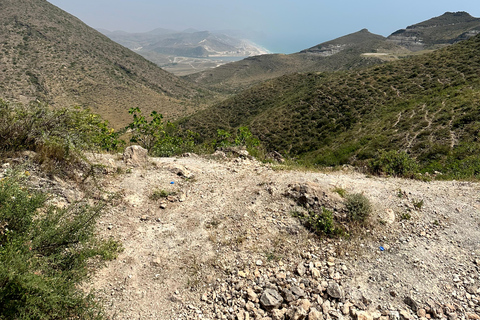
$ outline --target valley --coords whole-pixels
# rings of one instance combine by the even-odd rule
[[[0,319],[92,319],[365,320],[480,320],[480,20],[465,12],[449,12],[394,32],[386,38],[363,29],[291,54],[274,54],[250,41],[220,32],[159,29],[144,33],[96,30],[45,0],[0,0],[0,256]]]

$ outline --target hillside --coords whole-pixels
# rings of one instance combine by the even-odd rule
[[[402,51],[396,45],[385,43],[385,38],[371,33],[367,29],[362,30],[316,46],[298,53],[286,55],[282,54],[273,54],[247,58],[241,61],[230,63],[207,71],[186,76],[185,79],[201,84],[218,91],[237,91],[251,86],[255,84],[287,74],[298,72],[332,71],[357,68],[380,63],[383,61],[375,57],[372,58],[361,56],[366,53],[381,51]]]
[[[202,93],[194,86],[161,69],[135,53],[117,44],[79,20],[44,0],[5,0],[0,3],[0,97],[23,101],[39,99],[57,107],[78,105],[90,108],[116,126],[124,125],[131,118],[126,111],[131,107],[138,106],[147,111],[154,109],[171,117],[176,117],[190,113],[198,106]]]
[[[389,36],[387,41],[403,46],[413,51],[417,51],[427,49],[437,49],[443,46],[452,44],[480,33],[480,18],[476,18],[465,12],[448,12],[438,17],[433,18],[397,31],[393,33]]]
[[[374,67],[349,72],[296,74],[281,77],[255,87],[185,120],[184,126],[199,131],[206,137],[215,137],[217,127],[229,130],[245,124],[263,141],[270,150],[276,150],[286,155],[300,156],[316,164],[331,165],[350,163],[361,164],[364,160],[372,158],[380,148],[408,151],[419,160],[427,171],[448,170],[455,172],[457,166],[470,170],[470,174],[478,175],[480,168],[478,153],[480,146],[478,138],[480,114],[478,110],[480,82],[480,35],[470,39],[432,53],[397,61]]]

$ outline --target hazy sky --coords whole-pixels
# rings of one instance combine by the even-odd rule
[[[374,33],[386,36],[397,30],[442,14],[447,11],[468,11],[472,16],[480,17],[480,6],[477,0],[345,0],[175,0],[47,0],[55,5],[79,18],[91,27],[132,32],[144,32],[159,28],[182,30],[189,28],[201,30],[239,30],[255,36],[254,40],[273,52],[290,53],[302,50],[323,42],[366,28]]]

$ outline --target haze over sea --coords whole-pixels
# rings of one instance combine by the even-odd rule
[[[92,27],[110,30],[121,30],[129,32],[146,32],[159,27],[176,30],[183,30],[189,28],[212,31],[223,30],[234,30],[268,49],[272,52],[285,53],[292,53],[341,36],[366,28],[371,32],[386,36],[399,29],[441,15],[445,12],[465,11],[476,17],[480,17],[480,7],[477,0],[434,0],[413,0],[395,1],[373,0],[362,1],[352,0],[335,1],[303,0],[244,0],[240,1],[208,0],[179,0],[175,1],[155,0],[86,0],[82,1],[62,0],[50,0],[49,2],[74,15]]]

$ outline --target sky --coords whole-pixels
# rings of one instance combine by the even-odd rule
[[[395,31],[442,14],[446,12],[466,11],[475,17],[480,17],[480,6],[477,0],[362,0],[235,0],[63,0],[47,0],[51,3],[77,17],[93,28],[100,28],[112,31],[119,30],[130,32],[144,32],[159,28],[171,29],[180,31],[191,28],[203,31],[233,30],[240,31],[253,41],[276,53],[293,53],[332,39],[367,28],[370,32],[387,36]]]

